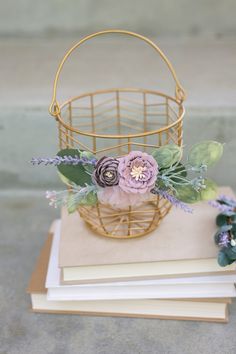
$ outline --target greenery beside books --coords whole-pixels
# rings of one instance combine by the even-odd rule
[[[57,156],[53,158],[33,158],[31,163],[36,164],[55,165],[63,182],[67,185],[68,189],[60,192],[47,192],[47,198],[50,199],[50,205],[56,207],[62,205],[67,205],[68,211],[73,212],[81,205],[95,205],[100,198],[109,204],[110,196],[112,190],[113,202],[115,194],[115,206],[124,205],[124,200],[127,199],[127,204],[134,205],[141,202],[145,196],[151,193],[158,194],[167,199],[172,203],[186,211],[192,210],[183,203],[195,203],[201,200],[215,199],[217,187],[215,183],[206,176],[208,168],[214,165],[220,158],[223,152],[223,145],[215,141],[205,141],[196,144],[191,148],[185,162],[183,162],[183,148],[173,144],[166,145],[159,148],[154,149],[151,155],[140,151],[132,151],[127,155],[119,157],[103,157],[98,159],[92,153],[76,149],[64,149],[58,152]]]
[[[231,264],[236,261],[236,200],[229,198],[225,196],[220,196],[216,201],[210,202],[211,206],[218,208],[221,212],[216,219],[216,223],[219,228],[215,235],[215,243],[219,246],[220,250],[218,254],[218,261],[219,265],[223,267]]]

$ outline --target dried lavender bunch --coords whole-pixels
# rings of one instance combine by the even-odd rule
[[[168,193],[167,191],[162,189],[155,188],[151,190],[151,193],[156,194],[161,196],[165,199],[167,200],[176,207],[181,209],[186,212],[191,213],[193,212],[193,209],[191,208],[186,204],[179,200],[172,194]]]
[[[87,165],[91,165],[95,166],[97,161],[98,160],[94,158],[90,159],[84,156],[83,157],[75,156],[56,156],[52,158],[48,157],[44,158],[32,158],[30,162],[34,165],[38,165],[42,164],[47,165],[52,165],[57,166],[62,164],[67,165],[80,165],[78,164]]]

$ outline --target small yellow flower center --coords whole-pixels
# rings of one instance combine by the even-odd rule
[[[146,176],[142,173],[146,170],[146,167],[139,166],[137,167],[138,166],[133,166],[131,171],[130,173],[133,178],[135,178],[136,182],[137,181],[142,178]]]
[[[106,177],[111,178],[113,177],[113,173],[109,171],[108,170],[105,174]]]

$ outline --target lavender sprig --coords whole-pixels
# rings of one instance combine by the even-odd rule
[[[216,199],[220,202],[226,203],[227,204],[232,207],[236,207],[236,200],[229,197],[225,195],[220,195],[218,199]]]
[[[230,244],[230,240],[229,233],[227,232],[222,232],[221,234],[220,232],[218,244],[220,247],[226,247]]]
[[[219,210],[223,213],[232,212],[234,211],[234,208],[230,206],[223,204],[219,203],[221,202],[215,201],[210,201],[207,203],[213,207],[218,209]]]
[[[90,159],[86,157],[72,156],[56,156],[52,158],[32,158],[30,162],[34,165],[38,165],[42,164],[47,166],[48,165],[52,165],[57,166],[61,164],[70,165],[76,165],[80,164],[91,165],[95,166],[95,165],[97,161],[95,158]]]
[[[155,188],[151,190],[151,193],[156,194],[161,196],[167,200],[176,207],[178,207],[181,209],[186,212],[191,213],[193,212],[193,209],[191,208],[186,204],[179,200],[174,196],[166,191],[166,190]]]

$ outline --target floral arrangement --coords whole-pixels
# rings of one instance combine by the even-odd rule
[[[220,158],[223,152],[223,145],[215,141],[204,141],[194,145],[190,150],[185,163],[183,163],[183,148],[174,144],[167,145],[154,149],[151,155],[140,151],[132,151],[127,155],[116,157],[103,156],[100,160],[90,152],[76,149],[62,149],[54,158],[34,158],[30,161],[35,165],[53,165],[57,167],[61,180],[67,185],[68,189],[58,192],[54,191],[45,193],[50,205],[57,207],[65,204],[71,214],[81,205],[93,205],[98,202],[110,205],[114,208],[121,209],[139,205],[150,198],[151,194],[159,195],[168,200],[176,206],[188,212],[193,210],[186,204],[215,198],[217,188],[214,182],[206,178],[207,169],[216,163]]]
[[[218,261],[219,265],[223,267],[229,265],[236,261],[236,200],[229,198],[225,196],[220,196],[217,200],[209,202],[212,206],[220,210],[220,214],[216,217],[216,223],[219,228],[215,235],[215,243],[219,246],[220,250],[218,254]]]

